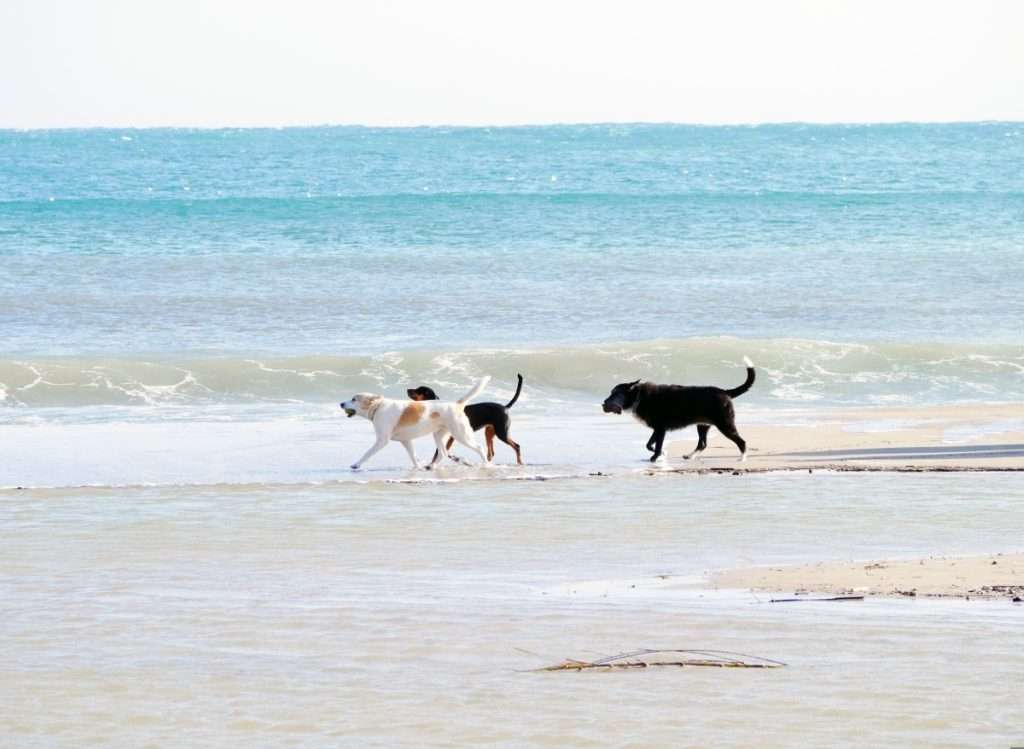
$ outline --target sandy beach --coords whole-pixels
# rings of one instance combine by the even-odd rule
[[[888,561],[830,562],[792,566],[735,569],[712,574],[710,578],[715,588],[738,588],[791,593],[794,597],[821,595],[841,596],[845,595],[974,598],[982,599],[1007,598],[1019,603],[1024,597],[1024,553],[1009,553],[970,557],[930,557],[921,559]]]
[[[830,409],[817,414],[772,415],[771,423],[742,424],[742,410],[738,406],[740,430],[748,443],[748,460],[742,464],[737,461],[735,446],[712,430],[705,456],[687,463],[671,462],[672,470],[701,472],[732,470],[746,472],[814,470],[860,471],[1024,471],[1024,405],[1015,404],[978,404],[904,408]],[[685,438],[670,442],[666,451],[670,458],[679,458],[692,450],[697,436],[690,430]]]
[[[732,446],[721,439],[708,445],[708,458],[680,466],[675,460],[670,470],[682,472],[725,472],[740,473],[817,471],[927,473],[1024,471],[1024,408],[1016,403],[930,407],[833,410],[798,423],[755,424],[742,430],[751,445],[747,462],[737,463]],[[749,567],[713,572],[708,579],[715,588],[767,591],[804,597],[847,595],[1020,600],[1024,597],[1024,553],[1000,553],[968,557],[935,556],[906,560],[825,561],[793,566]],[[693,448],[687,441],[678,440],[670,444],[669,455],[677,458]]]

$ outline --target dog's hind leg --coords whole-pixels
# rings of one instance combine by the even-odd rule
[[[511,447],[516,452],[517,465],[523,465],[520,446],[508,435],[508,423],[505,424],[495,425],[493,429],[493,433],[499,439]],[[490,441],[490,447],[489,451],[493,459],[493,437]]]
[[[706,449],[707,443],[707,436],[711,425],[703,424],[697,424],[698,436],[698,443],[691,453],[684,455],[684,459],[689,459]]]
[[[493,460],[494,454],[494,443],[495,429],[493,425],[487,425],[484,430],[485,434],[485,438],[487,457],[489,461]]]
[[[730,420],[717,423],[716,426],[721,433],[736,444],[740,452],[740,462],[746,461],[746,442],[739,434],[733,422]]]
[[[511,447],[515,451],[516,455],[517,464],[521,466],[523,465],[523,461],[521,455],[521,449],[520,445],[509,437],[503,441]]]
[[[490,460],[485,453],[476,442],[475,437],[467,419],[463,415],[453,421],[451,435],[461,444],[477,453],[483,464],[490,464]]]
[[[447,442],[446,449],[448,452],[448,457],[455,462],[460,463],[466,463],[462,458],[451,453],[451,450],[455,442],[455,438],[449,435]]]

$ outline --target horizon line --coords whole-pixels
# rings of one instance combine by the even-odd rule
[[[343,128],[393,130],[438,129],[480,130],[487,129],[523,129],[553,127],[609,127],[664,126],[720,128],[746,128],[792,126],[838,127],[861,127],[905,125],[1024,125],[1024,120],[1001,119],[953,120],[894,120],[863,121],[841,120],[829,121],[799,120],[739,121],[706,122],[666,120],[610,120],[521,123],[466,124],[450,123],[414,124],[380,124],[327,122],[303,124],[201,125],[176,124],[156,125],[112,125],[18,126],[0,125],[0,132],[86,131],[119,130],[184,130],[207,131],[234,130],[286,130]]]

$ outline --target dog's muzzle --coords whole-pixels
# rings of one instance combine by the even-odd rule
[[[621,414],[622,410],[621,406],[616,403],[610,403],[606,401],[602,404],[603,412],[610,413]]]
[[[349,418],[351,418],[357,414],[356,410],[351,408],[346,407],[344,404],[339,404]]]

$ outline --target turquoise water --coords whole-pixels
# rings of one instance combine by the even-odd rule
[[[272,353],[355,355],[395,350],[542,346],[715,336],[854,341],[1018,343],[1024,306],[1024,126],[997,123],[954,125],[700,127],[684,126],[568,126],[484,129],[113,130],[0,132],[0,356]]]

